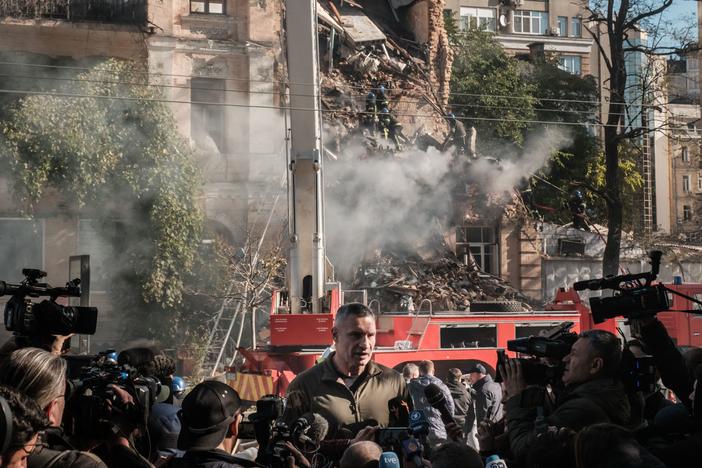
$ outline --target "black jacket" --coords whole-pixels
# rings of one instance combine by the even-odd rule
[[[467,433],[471,431],[475,420],[475,409],[473,404],[473,400],[470,393],[462,383],[458,383],[447,381],[446,385],[450,392],[454,402],[454,417],[459,426]]]
[[[678,400],[684,404],[688,411],[692,412],[692,403],[689,397],[693,389],[694,377],[689,373],[682,355],[675,345],[664,326],[659,320],[655,319],[651,324],[640,327],[641,338],[645,344],[647,352],[653,356],[665,387],[673,390]]]
[[[486,375],[484,378],[476,382],[473,386],[473,390],[475,393],[475,411],[477,419],[477,423],[484,421],[497,421],[501,419],[503,411],[502,406],[502,390],[501,385],[493,381],[491,375]]]
[[[76,468],[107,468],[107,465],[97,456],[93,454],[76,450],[71,445],[65,438],[60,428],[48,428],[40,437],[38,444],[41,448],[32,453],[27,460],[27,464],[28,468],[42,468],[46,467],[57,468],[69,467]]]
[[[616,380],[608,378],[601,378],[582,383],[570,388],[557,405],[556,409],[545,419],[548,425],[577,431],[592,424],[608,422],[628,427],[631,413],[629,401],[622,384]],[[536,438],[535,428],[536,408],[530,407],[521,407],[521,395],[517,395],[505,401],[505,409],[510,447],[515,457],[525,461],[529,455],[530,449],[534,446]]]
[[[172,458],[165,466],[169,468],[239,468],[258,467],[262,466],[255,462],[237,457],[229,454],[222,450],[216,449],[203,451],[188,451],[180,458]]]

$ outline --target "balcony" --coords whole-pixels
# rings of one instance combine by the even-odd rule
[[[0,0],[0,17],[28,18],[35,19],[43,18],[60,19],[77,22],[86,21],[131,24],[145,24],[147,20],[147,8],[148,0]]]

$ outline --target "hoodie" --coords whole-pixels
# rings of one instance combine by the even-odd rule
[[[444,396],[448,410],[453,415],[455,411],[455,405],[451,393],[445,384],[439,379],[432,375],[424,375],[411,380],[408,386],[414,409],[419,410],[423,412],[429,424],[429,436],[436,439],[447,440],[447,435],[443,421],[442,422],[440,412],[429,405],[424,392],[426,387],[432,383],[436,384],[441,390]]]

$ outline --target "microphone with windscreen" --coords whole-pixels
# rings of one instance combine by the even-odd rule
[[[383,452],[379,460],[379,468],[399,468],[401,467],[398,455],[394,452],[391,451],[387,452]]]
[[[291,425],[290,431],[294,439],[303,443],[311,450],[315,450],[325,438],[329,430],[329,425],[327,420],[317,413],[311,413],[309,412],[304,414]]]
[[[435,383],[431,383],[425,387],[424,392],[428,402],[432,407],[440,412],[442,422],[446,425],[452,423],[457,424],[447,404],[445,396],[439,387]]]

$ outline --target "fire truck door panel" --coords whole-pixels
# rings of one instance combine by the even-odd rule
[[[692,316],[690,319],[690,345],[693,346],[698,347],[702,346],[702,317],[696,316]]]

